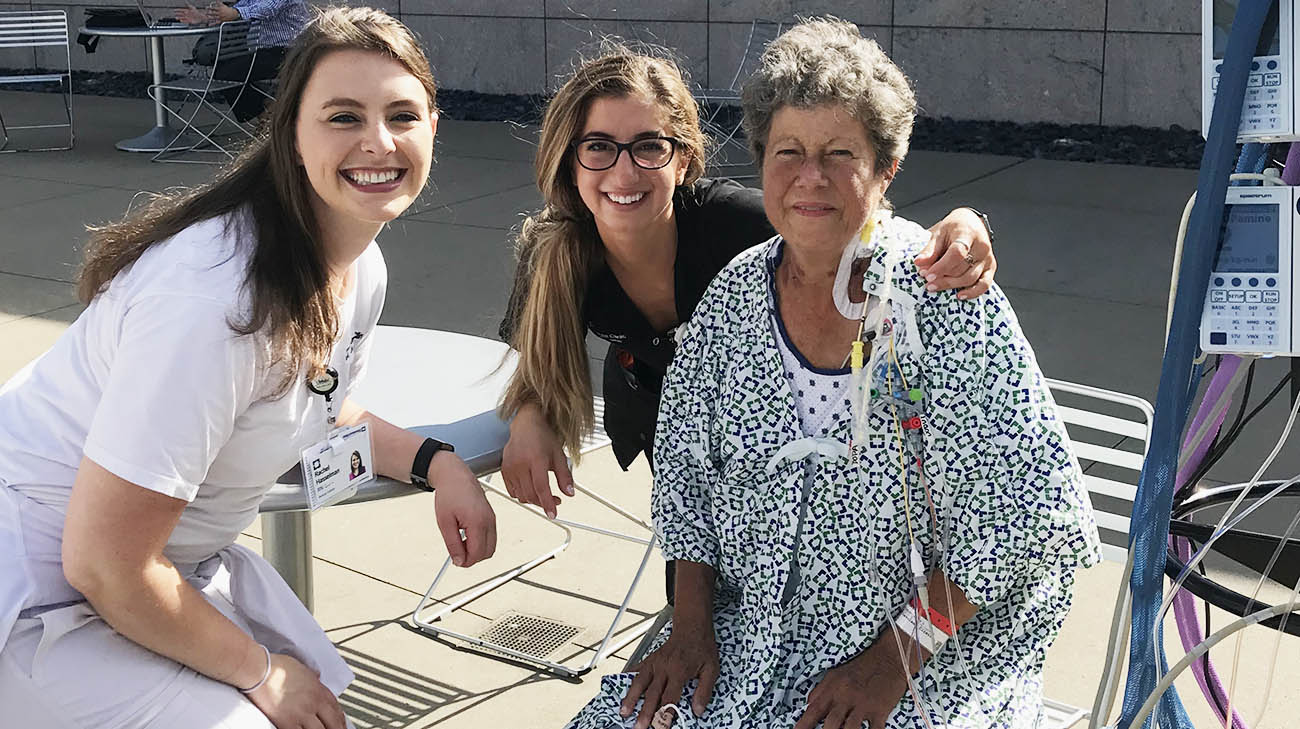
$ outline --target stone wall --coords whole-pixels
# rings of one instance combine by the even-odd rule
[[[1199,126],[1199,4],[1185,0],[953,0],[787,0],[373,0],[369,2],[399,16],[425,39],[441,86],[495,93],[539,93],[551,88],[581,52],[590,53],[606,33],[674,47],[697,83],[724,87],[735,74],[753,18],[791,21],[795,16],[829,12],[857,23],[883,46],[916,83],[924,114],[965,119],[1156,126],[1176,124],[1192,128]],[[143,70],[146,59],[143,41],[105,38],[94,56],[74,47],[73,67],[100,70]],[[0,2],[0,9],[66,9],[74,27],[82,23],[84,5],[128,5],[130,0],[83,0],[77,5],[32,0],[28,2]],[[168,66],[176,66],[190,42],[168,43]],[[14,65],[12,53],[0,53],[0,66]],[[147,4],[167,8],[169,3],[150,0]]]

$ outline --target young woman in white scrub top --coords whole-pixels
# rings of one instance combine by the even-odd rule
[[[233,541],[254,519],[267,487],[329,432],[331,412],[338,426],[369,422],[375,472],[405,481],[414,475],[437,487],[436,522],[457,564],[466,566],[489,556],[495,548],[495,518],[466,464],[437,444],[372,416],[346,399],[364,367],[385,294],[386,268],[373,237],[418,197],[429,171],[437,117],[433,77],[419,43],[403,25],[379,11],[353,8],[328,10],[305,30],[285,61],[267,133],[209,186],[162,198],[119,223],[93,230],[79,285],[87,309],[53,347],[0,390],[0,724],[24,728],[344,728],[348,723],[336,699],[353,677],[326,635],[266,561]],[[328,372],[337,386],[328,403],[306,383]]]

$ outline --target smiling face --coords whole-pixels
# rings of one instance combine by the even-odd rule
[[[415,201],[426,182],[430,168],[437,117],[430,110],[429,97],[422,83],[400,63],[380,53],[356,50],[340,50],[325,56],[317,64],[301,96],[296,125],[296,153],[310,183],[313,208],[321,230],[336,233],[361,232],[395,219]]]
[[[820,106],[807,109],[785,106],[774,112],[764,154],[762,173],[765,211],[774,228],[792,245],[838,253],[876,211],[897,168],[897,163],[883,173],[876,173],[876,157],[863,127],[848,111],[836,106]]]
[[[597,172],[580,166],[574,154],[572,160],[574,180],[583,202],[592,214],[603,238],[634,236],[653,227],[672,223],[672,198],[676,187],[684,181],[689,158],[678,148],[668,164],[659,169],[647,170],[634,164],[628,151],[621,153],[613,167]],[[639,96],[600,97],[590,104],[582,130],[576,140],[603,139],[624,143],[649,137],[672,137],[674,132],[666,126],[666,116],[654,101]]]
[[[360,456],[358,452],[354,452],[351,457],[350,461],[351,463],[351,467],[354,472],[360,468],[362,461]]]

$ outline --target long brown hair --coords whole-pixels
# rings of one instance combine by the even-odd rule
[[[518,367],[504,395],[500,413],[509,418],[527,403],[538,403],[563,444],[576,459],[582,438],[593,427],[592,391],[584,336],[583,305],[588,281],[604,250],[592,217],[575,186],[571,145],[582,131],[591,102],[599,98],[637,96],[654,101],[666,117],[667,133],[679,139],[679,153],[689,158],[683,185],[688,187],[704,174],[705,140],[699,124],[698,110],[677,64],[666,58],[639,52],[608,42],[602,55],[581,65],[551,99],[545,112],[536,161],[536,182],[546,207],[523,222],[516,243],[521,279],[529,282],[526,294],[515,292],[510,309],[515,321],[510,344],[519,354]]]
[[[266,329],[274,363],[285,366],[279,392],[286,391],[304,365],[313,373],[325,367],[338,332],[338,318],[328,283],[329,273],[311,201],[311,187],[296,153],[296,126],[301,97],[319,61],[328,54],[345,49],[381,53],[402,64],[427,90],[431,112],[435,110],[435,83],[426,57],[416,37],[398,21],[377,9],[332,7],[321,11],[299,36],[288,53],[280,71],[277,94],[261,132],[212,182],[192,189],[153,196],[149,203],[118,222],[89,228],[91,234],[79,275],[78,296],[86,304],[104,291],[115,276],[149,249],[196,223],[244,208],[251,216],[255,240],[239,242],[253,247],[244,283],[252,302],[246,319],[230,321],[231,329],[242,336]]]

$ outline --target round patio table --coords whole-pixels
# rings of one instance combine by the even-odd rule
[[[110,27],[82,26],[80,32],[91,36],[142,38],[148,40],[149,58],[154,85],[162,84],[165,66],[164,39],[169,37],[198,36],[217,32],[220,26],[191,26],[178,24],[162,24],[152,27],[144,26],[116,28]],[[123,151],[156,153],[166,148],[180,133],[170,127],[166,108],[164,104],[165,91],[159,89],[155,99],[155,123],[152,129],[139,136],[117,142],[116,148]]]
[[[508,426],[496,416],[496,407],[515,368],[514,357],[503,360],[510,348],[497,340],[450,332],[404,327],[382,326],[377,328],[364,377],[351,397],[357,404],[396,425],[450,443],[476,476],[485,477],[499,470],[502,451],[509,436]],[[264,498],[261,506],[263,553],[309,609],[313,608],[311,521],[300,466],[286,473]],[[423,492],[414,486],[381,476],[360,487],[357,493],[339,504],[351,504]],[[429,515],[431,529],[435,531],[432,510]]]

